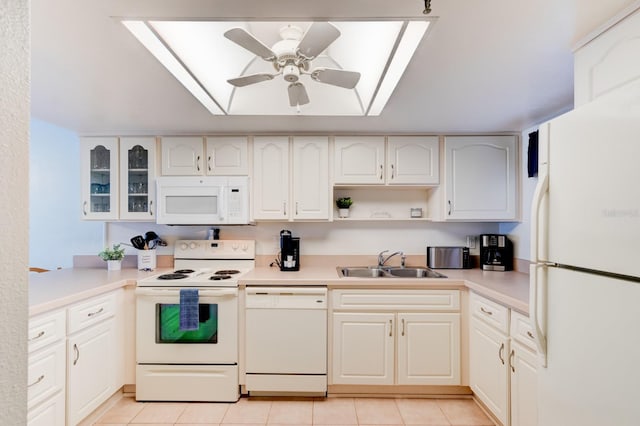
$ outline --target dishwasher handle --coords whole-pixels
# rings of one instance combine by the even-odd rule
[[[247,297],[255,295],[281,295],[285,296],[298,295],[310,295],[327,296],[327,289],[324,287],[246,287],[246,293]]]
[[[254,287],[246,289],[246,309],[327,309],[327,288],[303,288],[281,287]]]

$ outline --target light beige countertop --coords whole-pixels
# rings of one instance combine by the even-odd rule
[[[240,279],[240,285],[274,285],[299,286],[318,285],[325,285],[329,288],[387,288],[391,289],[430,288],[468,288],[473,291],[528,315],[529,285],[529,276],[523,273],[511,271],[507,272],[484,271],[480,269],[460,270],[436,270],[448,278],[435,278],[431,279],[421,278],[344,278],[339,277],[336,267],[321,266],[302,267],[300,271],[281,271],[276,267],[257,267]]]
[[[30,273],[29,280],[29,315],[31,316],[55,309],[113,290],[129,285],[135,285],[136,281],[163,272],[163,270],[158,269],[154,271],[146,272],[140,271],[134,268],[124,268],[119,271],[109,271],[104,267],[102,268],[73,268],[54,270],[43,273]]]
[[[529,284],[528,275],[518,272],[491,272],[478,269],[464,270],[437,270],[448,277],[435,279],[391,278],[340,278],[335,266],[308,266],[294,272],[290,271],[282,272],[276,267],[257,267],[239,279],[241,287],[246,285],[281,286],[301,286],[324,285],[331,289],[336,288],[416,289],[421,288],[466,288],[528,315]],[[38,274],[30,273],[29,288],[29,312],[31,316],[55,309],[110,291],[129,285],[135,285],[137,280],[170,271],[168,268],[160,268],[150,272],[139,271],[134,268],[124,268],[119,271],[109,271],[105,268],[69,268]]]

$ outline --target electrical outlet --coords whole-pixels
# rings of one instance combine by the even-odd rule
[[[479,241],[479,237],[476,235],[468,235],[466,238],[467,242],[466,246],[470,248],[468,249],[476,249],[478,245]]]

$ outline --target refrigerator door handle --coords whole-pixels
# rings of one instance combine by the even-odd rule
[[[541,167],[539,181],[534,192],[531,209],[531,216],[530,220],[531,232],[530,252],[534,263],[544,260],[539,258],[539,251],[540,247],[546,247],[546,230],[539,229],[541,224],[540,221],[540,213],[543,199],[547,195],[549,187],[549,175],[545,167]]]
[[[543,369],[547,367],[547,342],[538,317],[539,301],[538,288],[538,269],[545,268],[550,265],[542,263],[530,265],[530,283],[529,306],[529,315],[533,332],[534,339]],[[547,312],[543,304],[541,312]]]

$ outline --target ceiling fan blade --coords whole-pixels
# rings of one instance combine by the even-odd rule
[[[228,39],[239,45],[265,60],[269,61],[276,58],[276,54],[268,47],[258,40],[252,35],[242,28],[232,28],[224,33],[224,36]]]
[[[327,68],[317,68],[312,71],[311,76],[314,80],[324,83],[333,85],[349,89],[353,89],[357,84],[360,78],[360,73],[358,72]]]
[[[256,74],[249,75],[227,80],[227,82],[237,87],[242,87],[253,84],[265,81],[271,80],[276,76],[271,74],[260,73]]]
[[[320,54],[334,41],[341,35],[340,30],[332,24],[328,22],[313,22],[303,37],[298,46],[298,53],[307,59],[312,59]]]
[[[309,103],[308,95],[305,88],[301,83],[297,82],[298,83],[293,83],[288,86],[288,91],[290,106],[304,105]]]

